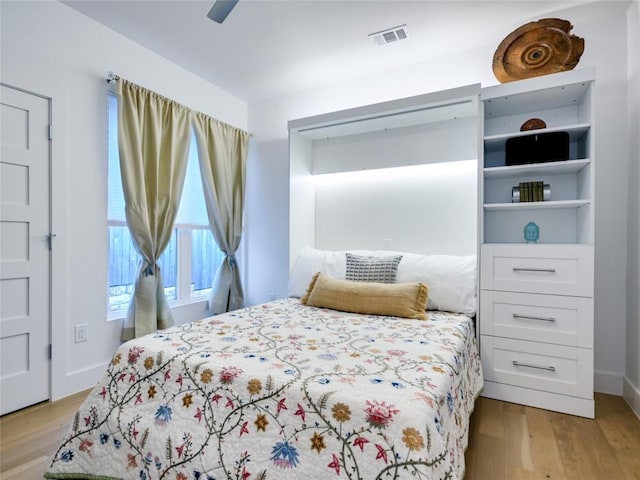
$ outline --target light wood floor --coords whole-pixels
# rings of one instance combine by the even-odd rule
[[[42,480],[44,473],[48,466],[51,457],[66,432],[76,410],[88,395],[89,391],[85,391],[54,402],[46,402],[0,417],[0,480]]]
[[[470,440],[466,456],[467,470],[465,480],[640,480],[640,421],[621,397],[596,393],[596,421],[479,397],[471,422]],[[40,404],[0,418],[0,480],[40,480],[57,445],[64,434],[74,413],[89,392],[83,392],[55,402]]]
[[[640,422],[622,397],[596,393],[596,419],[592,420],[484,398],[478,399],[471,421],[470,441],[466,456],[467,472],[464,480],[640,480]]]

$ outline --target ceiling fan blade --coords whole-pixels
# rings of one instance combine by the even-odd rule
[[[216,0],[209,12],[208,11],[207,17],[216,22],[222,24],[223,22],[238,2],[238,0]]]

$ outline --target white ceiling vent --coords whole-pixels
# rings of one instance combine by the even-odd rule
[[[383,45],[407,38],[407,29],[406,25],[407,24],[395,27],[385,30],[378,32],[373,33],[369,35],[375,45]]]

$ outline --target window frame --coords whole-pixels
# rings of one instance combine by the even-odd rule
[[[205,230],[210,231],[210,226],[182,224],[176,223],[173,228],[176,232],[176,264],[176,299],[167,301],[172,310],[177,307],[209,302],[209,292],[195,296],[191,294],[192,268],[192,246],[193,238],[192,231],[197,230]],[[126,318],[127,309],[111,310],[109,286],[110,245],[107,245],[107,279],[106,298],[107,320],[114,320]],[[107,168],[109,164],[108,154],[109,150],[109,96],[117,96],[113,90],[108,90],[107,95]],[[118,220],[110,220],[107,214],[106,229],[108,236],[110,227],[127,227],[126,221]],[[242,241],[237,253],[238,268],[243,271],[244,259],[244,241]],[[107,177],[107,204],[109,204],[108,183],[108,174]],[[212,234],[211,234],[215,246],[219,249]]]
[[[176,269],[177,273],[176,284],[176,299],[168,300],[170,309],[184,305],[189,305],[209,301],[209,292],[198,295],[191,295],[192,265],[192,232],[195,230],[208,230],[208,228],[200,226],[180,225],[177,224],[173,226],[176,231],[176,245],[177,250]],[[125,318],[128,309],[114,310],[110,309],[109,294],[109,285],[107,285],[106,307],[108,320],[115,320]],[[126,222],[107,220],[107,233],[109,227],[127,227]],[[109,258],[109,250],[107,250],[107,258]],[[110,273],[107,268],[107,275]],[[239,249],[240,253],[244,249]]]

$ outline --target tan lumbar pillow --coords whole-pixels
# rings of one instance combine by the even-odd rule
[[[328,275],[318,272],[313,277],[305,294],[301,299],[301,303],[306,305],[356,313],[394,316],[415,319],[425,320],[427,316],[425,311],[428,298],[428,287],[422,283],[410,283],[388,284],[382,283],[360,282],[336,279]]]

